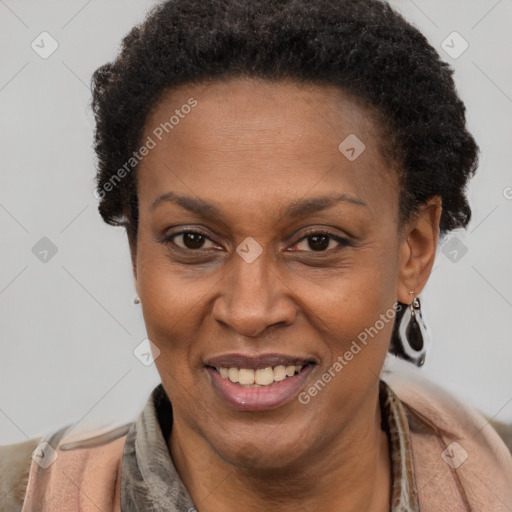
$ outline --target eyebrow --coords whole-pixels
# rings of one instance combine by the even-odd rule
[[[282,214],[284,217],[297,218],[323,210],[327,209],[339,203],[345,203],[360,206],[367,207],[366,203],[356,197],[345,194],[323,196],[293,201],[287,205]],[[201,199],[188,196],[182,196],[173,192],[169,192],[158,197],[150,206],[150,211],[154,211],[161,203],[174,203],[185,209],[198,214],[204,217],[216,217],[220,219],[224,219],[222,212],[214,205]]]

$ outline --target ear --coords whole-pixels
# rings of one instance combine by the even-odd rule
[[[399,255],[400,261],[399,277],[397,295],[398,301],[409,305],[412,301],[410,290],[414,291],[414,296],[420,295],[430,275],[435,259],[439,237],[439,226],[442,209],[442,202],[440,196],[434,196],[421,206],[418,211],[403,229]]]

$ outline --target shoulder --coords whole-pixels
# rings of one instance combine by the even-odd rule
[[[419,470],[431,474],[436,472],[456,481],[459,488],[462,486],[467,497],[475,503],[479,503],[488,495],[491,488],[507,502],[512,504],[512,456],[504,441],[493,427],[491,421],[475,409],[461,401],[448,391],[426,378],[419,369],[405,363],[393,363],[383,371],[381,377],[397,396],[404,407],[408,419],[411,438],[417,449],[413,454]],[[439,485],[441,490],[444,484],[440,480]],[[447,460],[456,455],[458,459]]]
[[[512,424],[507,424],[499,421],[492,418],[488,418],[489,423],[491,424],[494,429],[499,435],[506,445],[512,454]]]
[[[492,420],[457,398],[450,392],[436,384],[423,375],[421,371],[407,363],[400,362],[384,370],[382,377],[403,403],[437,429],[458,438],[469,437],[483,447],[490,449],[496,456],[497,461],[503,459],[508,466],[512,460],[506,441],[510,441],[510,426]],[[504,439],[500,438],[500,434],[504,434]],[[494,426],[499,428],[499,435]]]
[[[44,468],[52,466],[55,461],[59,460],[58,465],[62,465],[61,459],[72,465],[73,469],[80,470],[76,466],[77,460],[82,463],[92,457],[83,458],[80,454],[85,450],[94,452],[95,458],[104,461],[108,458],[117,458],[122,456],[123,442],[133,422],[119,424],[99,425],[75,430],[71,424],[40,437],[35,438],[16,444],[0,446],[0,510],[10,512],[21,511],[26,497],[27,485],[37,484],[43,493],[47,480],[57,473],[53,471],[45,472],[43,477],[37,472],[38,478],[32,480],[31,470],[34,466],[32,462],[32,455],[38,447],[45,447],[36,462]],[[74,453],[78,454],[75,459]],[[46,449],[49,445],[50,450]]]
[[[21,510],[27,485],[30,467],[32,459],[31,457],[32,453],[36,448],[41,438],[39,436],[20,443],[0,446],[0,509],[13,512]]]

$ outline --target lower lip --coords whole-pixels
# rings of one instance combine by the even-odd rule
[[[222,398],[229,404],[237,409],[247,411],[261,411],[275,409],[286,403],[295,397],[304,385],[306,380],[315,366],[312,364],[308,364],[297,374],[284,380],[265,387],[245,387],[232,382],[228,379],[222,377],[213,367],[207,367],[207,370],[211,376],[213,387]]]

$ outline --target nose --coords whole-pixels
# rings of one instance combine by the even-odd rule
[[[212,312],[214,319],[242,335],[250,337],[260,337],[268,327],[280,324],[284,326],[293,324],[296,316],[296,305],[293,299],[293,292],[284,280],[275,261],[263,251],[255,260],[249,263],[237,254],[233,257],[232,267],[220,282],[221,292],[215,301]]]

